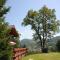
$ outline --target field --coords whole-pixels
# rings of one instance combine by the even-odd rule
[[[22,60],[60,60],[60,53],[43,53],[41,54],[36,54],[28,55],[22,58]]]

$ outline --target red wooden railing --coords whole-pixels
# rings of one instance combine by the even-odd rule
[[[27,48],[14,48],[13,51],[13,60],[21,60],[22,56],[25,56],[27,52]]]

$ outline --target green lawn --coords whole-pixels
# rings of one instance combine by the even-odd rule
[[[26,56],[21,59],[23,60],[60,60],[60,53],[43,53],[41,54],[35,54]]]

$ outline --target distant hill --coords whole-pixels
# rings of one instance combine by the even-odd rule
[[[30,50],[33,50],[34,49],[36,45],[35,41],[34,41],[30,39],[25,39],[21,40],[21,47],[25,47],[23,46],[26,45],[24,46]]]
[[[60,40],[60,36],[57,36],[52,38],[47,42],[51,45],[55,45],[58,40]]]
[[[34,51],[35,49],[35,51],[41,48],[37,47],[37,45],[35,41],[30,39],[24,39],[22,40],[21,41],[21,47],[25,47],[24,46],[30,50],[30,51]],[[56,43],[60,38],[60,36],[55,36],[57,37],[54,37],[49,40],[48,41],[48,46],[52,46],[54,48],[56,44]]]

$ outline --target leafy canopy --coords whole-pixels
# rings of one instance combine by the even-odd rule
[[[22,25],[26,26],[30,25],[32,30],[36,31],[35,32],[34,37],[35,40],[40,40],[37,42],[41,44],[38,46],[41,46],[41,48],[47,47],[46,46],[47,43],[46,43],[48,39],[48,37],[49,37],[53,34],[58,30],[58,24],[59,26],[58,21],[56,18],[55,11],[55,9],[49,9],[48,7],[44,6],[39,10],[38,11],[30,10],[29,10],[26,16],[23,20]]]

